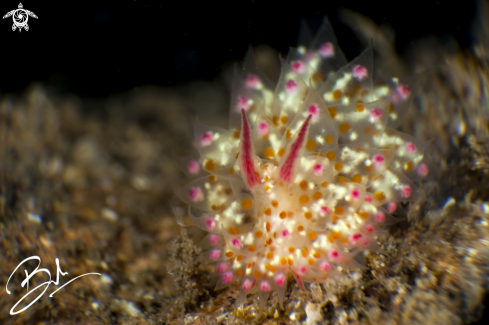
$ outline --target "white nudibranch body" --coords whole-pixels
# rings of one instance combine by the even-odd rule
[[[410,105],[416,85],[401,79],[373,84],[372,49],[371,45],[354,61],[347,64],[326,19],[308,49],[303,46],[289,54],[286,60],[281,60],[282,67],[280,79],[274,91],[264,74],[257,69],[250,50],[245,60],[243,71],[235,73],[231,105],[230,130],[202,125],[197,121],[195,126],[197,154],[182,164],[188,174],[197,178],[178,191],[177,196],[190,206],[188,212],[192,223],[208,232],[202,243],[204,250],[199,259],[215,265],[214,279],[217,290],[239,280],[241,293],[238,305],[242,304],[248,293],[259,293],[260,305],[264,306],[271,291],[275,289],[282,306],[288,277],[291,273],[302,289],[307,282],[320,283],[338,274],[337,267],[352,268],[361,266],[364,252],[378,250],[377,238],[394,219],[391,215],[399,209],[397,202],[416,200],[418,191],[409,179],[425,177],[429,171],[422,154],[429,144],[415,139],[394,129]]]

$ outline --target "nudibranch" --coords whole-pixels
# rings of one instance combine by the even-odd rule
[[[392,215],[400,209],[399,202],[418,200],[419,192],[412,182],[427,175],[429,168],[423,153],[429,144],[395,130],[412,101],[416,85],[413,79],[396,79],[373,83],[373,56],[371,43],[360,56],[348,64],[338,46],[329,23],[326,19],[308,47],[303,45],[289,53],[286,60],[281,59],[281,75],[275,89],[256,65],[251,51],[247,54],[241,71],[235,70],[230,112],[230,130],[203,125],[197,120],[195,126],[195,145],[198,153],[179,162],[187,174],[196,178],[176,192],[177,196],[189,206],[187,212],[192,224],[208,232],[202,243],[201,261],[214,265],[213,281],[218,289],[238,282],[241,290],[238,306],[243,304],[248,293],[258,293],[261,308],[265,305],[271,291],[276,290],[281,307],[290,274],[304,291],[306,283],[320,283],[339,274],[339,270],[360,267],[366,251],[379,251],[377,239],[395,219]]]

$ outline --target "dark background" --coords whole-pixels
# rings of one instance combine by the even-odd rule
[[[75,93],[83,97],[103,97],[113,93],[123,92],[145,84],[172,86],[196,79],[213,80],[221,71],[225,62],[242,59],[249,44],[254,45],[267,44],[285,54],[290,46],[296,46],[300,20],[305,18],[312,27],[318,27],[323,16],[329,16],[340,45],[349,60],[361,52],[358,42],[351,30],[338,20],[337,9],[344,7],[371,17],[378,24],[390,24],[396,32],[396,47],[402,54],[416,39],[431,34],[441,37],[452,35],[464,48],[470,44],[469,27],[475,12],[475,3],[471,0],[454,2],[429,0],[391,1],[314,1],[267,2],[258,0],[252,1],[228,1],[225,5],[204,1],[167,1],[123,0],[116,2],[56,2],[24,0],[23,8],[34,12],[39,18],[29,18],[30,31],[12,31],[12,17],[0,20],[0,56],[1,60],[0,81],[0,94],[8,92],[21,92],[34,81],[40,81],[50,86],[57,93]],[[19,0],[7,0],[0,3],[0,16],[18,7]]]

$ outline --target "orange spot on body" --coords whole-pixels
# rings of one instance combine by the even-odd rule
[[[269,147],[266,147],[263,152],[263,156],[268,159],[272,159],[274,156],[274,152],[273,148]]]
[[[242,276],[243,274],[243,270],[237,270],[235,274],[237,275],[235,276]]]
[[[280,120],[282,124],[286,124],[288,121],[288,117],[286,115],[282,115],[284,116],[281,116]]]
[[[321,183],[321,185],[323,188],[328,186],[328,182],[325,181]]]
[[[369,213],[367,212],[361,212],[360,214],[360,218],[364,219],[364,220],[369,218]]]
[[[300,232],[304,230],[304,226],[300,225],[297,227],[298,232],[299,231]]]
[[[308,203],[309,201],[309,197],[306,195],[301,195],[298,200],[300,204],[304,205]]]
[[[273,252],[269,252],[266,254],[266,258],[270,260],[273,259],[274,255],[274,253]]]
[[[306,211],[305,213],[304,211],[304,217],[307,219],[311,219],[312,217],[312,213],[310,211]]]
[[[279,124],[279,117],[274,115],[272,118],[272,121],[275,126],[278,126]]]
[[[344,184],[348,182],[347,178],[343,176],[339,176],[341,177],[338,177],[338,181],[340,184]]]
[[[331,118],[335,118],[335,117],[337,114],[337,107],[335,106],[331,106],[327,107],[327,109],[330,114]]]
[[[291,131],[288,129],[286,131],[286,140],[289,141],[292,137]]]
[[[278,206],[278,201],[274,200],[272,200],[271,203],[274,208],[277,208]]]
[[[344,133],[348,132],[350,129],[350,124],[348,122],[344,122],[339,125],[339,132]]]
[[[341,90],[337,89],[333,91],[332,96],[334,100],[340,100],[343,94]]]
[[[308,264],[312,266],[313,265],[315,264],[315,261],[311,258],[308,259]]]
[[[318,192],[315,192],[312,196],[313,200],[317,201],[318,200],[322,198],[322,193]]]
[[[316,146],[316,141],[312,139],[308,139],[306,143],[306,149],[310,151],[311,151],[315,150],[317,145]]]
[[[213,170],[217,169],[217,166],[212,159],[207,159],[209,160],[206,160],[204,164],[204,168],[209,171],[213,171]]]
[[[341,171],[343,167],[343,163],[339,162],[336,162],[334,165],[335,170],[337,171]]]
[[[342,215],[343,214],[345,209],[343,208],[345,207],[339,206],[335,208],[335,213],[338,214]]]
[[[360,105],[356,105],[356,111],[359,112],[363,112],[364,110],[364,105],[362,104],[358,104]]]
[[[288,214],[284,211],[281,211],[279,214],[280,219],[285,219],[287,215]]]
[[[265,267],[265,269],[273,273],[275,273],[275,267],[269,264],[266,264]]]
[[[243,260],[243,256],[241,255],[237,255],[236,258],[237,261],[239,262]]]
[[[233,226],[229,228],[229,233],[233,235],[235,235],[239,234],[239,232],[238,228],[237,228]]]
[[[352,182],[359,183],[361,183],[362,179],[362,177],[358,174],[354,174],[352,177]]]
[[[310,240],[315,240],[317,237],[317,235],[315,231],[310,231],[312,232],[309,232],[308,236]]]
[[[290,253],[294,253],[295,252],[295,248],[291,247],[289,247],[288,250]]]
[[[283,256],[280,260],[280,262],[282,265],[286,265],[287,263],[287,259],[284,257]]]
[[[251,208],[253,204],[253,202],[250,198],[246,198],[241,201],[241,205],[244,210],[247,210]]]
[[[265,212],[264,210],[265,215],[270,216],[271,214],[271,208],[267,208],[266,210],[265,208]]]
[[[326,158],[329,158],[327,159],[331,161],[334,160],[336,157],[336,152],[332,151],[328,151],[330,152],[326,153]]]
[[[385,194],[381,191],[379,191],[375,193],[374,196],[375,196],[377,200],[382,201],[385,199]]]
[[[306,180],[302,180],[299,184],[299,186],[302,190],[306,190],[308,187],[308,182]]]
[[[268,220],[266,223],[266,231],[269,232],[270,232],[271,226],[270,222]]]
[[[329,144],[332,144],[334,141],[334,137],[330,135],[329,135],[325,137],[325,141]]]
[[[257,269],[253,270],[253,276],[256,278],[254,279],[258,279],[260,277],[261,273],[257,270],[255,270]]]
[[[254,252],[256,249],[257,248],[253,245],[249,245],[248,248],[248,249],[250,252]]]
[[[234,252],[230,251],[229,251],[225,253],[225,256],[229,258],[231,258],[234,254]]]
[[[255,236],[258,238],[261,238],[263,236],[263,232],[260,230],[259,230],[255,232]]]
[[[412,171],[414,168],[414,163],[411,161],[410,161],[406,163],[404,167],[405,171]]]
[[[280,148],[277,152],[277,156],[280,157],[282,157],[284,155],[285,151],[285,150],[284,148]]]
[[[287,258],[288,263],[289,265],[293,265],[293,259],[289,257],[290,258]]]

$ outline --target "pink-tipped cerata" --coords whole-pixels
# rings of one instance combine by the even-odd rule
[[[247,185],[251,190],[258,184],[260,184],[260,178],[256,174],[253,157],[253,146],[251,138],[251,132],[248,120],[244,109],[241,109],[242,117],[241,147],[240,154],[240,159],[243,177]]]
[[[280,169],[279,173],[279,177],[282,181],[289,184],[292,180],[294,166],[297,162],[300,157],[300,150],[304,144],[310,120],[313,115],[309,115],[301,127],[297,138],[290,148],[290,149],[284,163]]]

